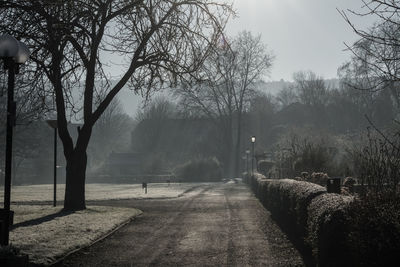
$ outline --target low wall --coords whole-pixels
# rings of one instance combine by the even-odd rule
[[[349,205],[353,200],[353,197],[327,193],[324,187],[311,183],[289,179],[267,179],[262,175],[257,173],[250,177],[246,177],[252,189],[261,202],[271,213],[274,219],[287,231],[289,235],[296,243],[301,244],[306,253],[312,256],[312,260],[311,265],[324,266],[351,266],[349,259],[347,244],[348,228],[349,224],[347,213]]]

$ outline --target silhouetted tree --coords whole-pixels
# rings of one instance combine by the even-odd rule
[[[37,125],[30,125],[35,121],[44,119],[48,113],[51,106],[51,100],[47,97],[46,88],[43,84],[38,73],[29,66],[22,66],[21,72],[16,76],[16,80],[14,98],[17,104],[16,109],[16,125],[13,144],[13,180],[16,176],[15,175],[17,167],[24,159],[32,157],[37,154],[38,140],[39,136],[34,134]],[[7,101],[7,76],[5,71],[0,76],[0,150],[1,152],[5,151],[5,143],[6,139],[5,135],[6,131],[6,119],[7,109],[6,105]],[[3,169],[4,165],[4,153],[0,153],[0,169]],[[41,90],[33,91],[31,90],[32,82],[41,87]],[[3,62],[0,62],[0,69],[3,69]]]
[[[114,98],[125,85],[130,85],[132,89],[147,92],[175,84],[185,77],[194,73],[203,62],[210,49],[219,38],[222,29],[231,12],[230,7],[223,3],[206,0],[158,0],[144,1],[106,0],[92,1],[84,0],[68,1],[10,0],[0,2],[0,29],[24,41],[32,49],[31,60],[54,93],[57,115],[59,135],[63,145],[66,162],[66,187],[64,209],[69,210],[85,209],[85,177],[87,158],[86,153],[93,127]],[[112,86],[107,77],[104,65],[113,65],[112,61],[106,61],[103,56],[108,54],[114,57],[121,56],[120,62],[114,64],[123,70],[117,83]],[[83,124],[78,129],[78,137],[75,144],[67,127],[68,115],[82,113]]]
[[[299,101],[298,96],[293,86],[285,86],[278,92],[276,97],[279,104],[280,104],[280,108],[284,108],[290,105]]]
[[[295,91],[300,102],[306,105],[312,106],[314,107],[323,106],[326,104],[328,95],[328,89],[326,84],[323,78],[311,71],[301,71],[293,74],[294,84],[292,85],[294,91]]]
[[[261,137],[257,139],[257,148],[260,149],[266,148],[273,143],[271,132],[272,126],[274,122],[275,124],[274,118],[277,107],[275,98],[271,95],[264,92],[256,92],[252,99],[250,101],[250,106],[248,112],[244,115],[246,115],[246,121],[245,123],[247,131],[246,133],[248,137],[254,135]],[[247,147],[250,144],[246,143]]]
[[[225,38],[222,39],[220,44],[207,59],[202,70],[203,80],[197,84],[180,87],[176,90],[176,94],[180,97],[180,104],[183,109],[188,110],[196,116],[205,116],[213,120],[221,130],[221,143],[225,144],[224,148],[226,155],[225,163],[230,175],[237,175],[239,171],[240,152],[242,139],[242,122],[243,114],[249,107],[250,100],[256,89],[258,83],[269,70],[272,64],[273,58],[272,54],[266,50],[265,46],[261,41],[261,36],[253,36],[250,32],[244,31],[230,41]]]
[[[149,102],[142,110],[138,110],[135,119],[137,126],[132,134],[132,140],[131,144],[133,149],[144,153],[155,153],[160,148],[161,136],[166,133],[164,132],[170,130],[166,128],[171,126],[168,120],[171,119],[176,118],[176,108],[174,104],[167,99],[163,97],[157,97]]]
[[[399,88],[400,71],[399,64],[400,52],[399,48],[400,44],[400,2],[391,0],[384,0],[380,1],[361,1],[364,7],[365,12],[359,13],[352,11],[340,11],[342,16],[360,38],[353,45],[348,45],[348,49],[352,52],[353,56],[351,60],[342,66],[341,71],[346,73],[349,78],[347,82],[355,88],[363,90],[375,91],[385,89],[389,91],[398,108],[400,107],[400,86]],[[376,18],[377,22],[369,29],[360,29],[353,24],[350,14],[363,17],[367,16]]]

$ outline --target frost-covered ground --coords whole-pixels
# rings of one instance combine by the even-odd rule
[[[70,252],[85,246],[89,245],[125,222],[141,213],[141,211],[133,208],[90,206],[85,210],[72,213],[61,212],[61,208],[56,208],[43,206],[25,205],[13,205],[12,209],[15,213],[15,226],[21,225],[10,232],[10,243],[21,249],[22,252],[28,254],[31,262],[38,264],[42,264],[47,265]],[[23,226],[24,222],[31,222],[27,226]]]
[[[12,203],[11,208],[14,212],[14,228],[10,233],[10,243],[18,247],[25,253],[29,255],[30,261],[39,264],[48,264],[76,249],[89,245],[125,222],[141,213],[140,210],[130,208],[118,207],[89,206],[86,210],[73,213],[64,213],[61,206],[55,208],[49,205],[30,205],[29,202],[52,201],[53,197],[53,185],[33,185],[29,186],[13,186],[11,196]],[[148,191],[146,195],[141,184],[86,184],[86,200],[124,199],[135,198],[166,198],[177,197],[201,184],[188,183],[176,184],[157,183],[148,185]],[[62,201],[64,197],[65,185],[61,184],[57,186],[57,200]],[[0,204],[3,200],[4,188],[0,186]]]
[[[171,183],[169,186],[165,183],[150,183],[148,186],[147,195],[140,184],[86,184],[86,199],[89,200],[124,199],[135,198],[164,198],[177,197],[192,188],[200,184],[188,183]],[[45,185],[13,186],[11,190],[11,201],[14,202],[47,201],[53,201],[53,184],[47,184]],[[59,184],[57,187],[57,201],[64,201],[64,196],[65,184]],[[0,187],[0,203],[2,203],[4,191],[3,187]]]

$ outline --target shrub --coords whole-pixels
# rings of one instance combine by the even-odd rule
[[[355,259],[359,266],[393,266],[393,264],[398,262],[398,256],[400,252],[400,196],[394,197],[380,194],[382,195],[371,195],[363,200],[359,199],[353,202],[351,206],[352,211],[351,218],[352,223],[350,236],[351,250],[355,256]]]
[[[307,208],[312,199],[321,194],[326,192],[325,188],[318,185],[302,181],[297,181],[289,179],[284,179],[275,181],[269,184],[268,196],[267,200],[268,204],[267,204],[282,222],[291,224],[291,228],[300,239],[306,234],[307,224]]]
[[[307,172],[301,172],[301,176],[305,182],[307,179],[309,179],[309,173]]]
[[[351,254],[349,248],[349,242],[348,238],[350,221],[349,216],[350,205],[354,199],[353,197],[334,194],[322,194],[311,201],[311,202],[308,208],[308,231],[307,242],[312,249],[313,256],[320,266],[353,266]]]
[[[361,138],[364,144],[356,146],[348,152],[354,165],[355,173],[362,187],[361,191],[362,195],[371,192],[378,195],[382,193],[396,194],[398,191],[398,186],[400,182],[400,130],[382,132],[375,129],[375,131],[368,131],[366,138]]]
[[[356,179],[355,179],[351,177],[347,177],[344,179],[343,186],[341,188],[341,194],[348,195],[352,195],[354,192],[354,186],[356,183]]]
[[[272,175],[271,171],[275,163],[275,162],[268,160],[261,160],[259,161],[258,162],[258,169],[261,173],[267,177],[270,177]]]
[[[188,182],[203,182],[216,181],[220,181],[222,177],[222,168],[220,162],[214,157],[210,158],[203,158],[199,159],[191,160],[176,168],[174,172],[176,177],[180,180]]]
[[[329,178],[327,174],[322,172],[313,172],[311,175],[310,179],[309,181],[313,183],[318,184],[322,186],[326,186],[328,178]]]
[[[252,187],[257,196],[260,200],[272,213],[275,218],[282,224],[284,224],[293,230],[295,235],[301,237],[305,236],[307,227],[307,208],[312,199],[318,195],[326,192],[325,188],[318,185],[302,181],[297,181],[289,179],[282,179],[278,180],[274,179],[266,179],[262,174],[254,174],[252,181]],[[295,227],[293,227],[293,222],[295,222]]]
[[[266,179],[263,175],[256,173],[250,179],[251,186],[259,199],[269,210],[272,215],[305,254],[306,258],[311,248],[314,263],[318,266],[393,266],[400,252],[400,197],[387,194],[377,195],[373,192],[365,198],[357,198],[353,196],[345,196],[337,194],[327,194],[324,187],[311,183],[286,179]],[[352,177],[345,181],[345,185],[352,185],[355,181]]]

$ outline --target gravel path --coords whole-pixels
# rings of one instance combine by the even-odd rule
[[[141,209],[144,213],[133,221],[107,238],[66,258],[55,266],[227,266],[304,266],[303,262],[299,253],[288,240],[271,218],[269,213],[262,206],[245,185],[231,183],[210,185],[203,185],[179,198],[159,200],[125,200],[96,202],[102,205],[125,206]]]

